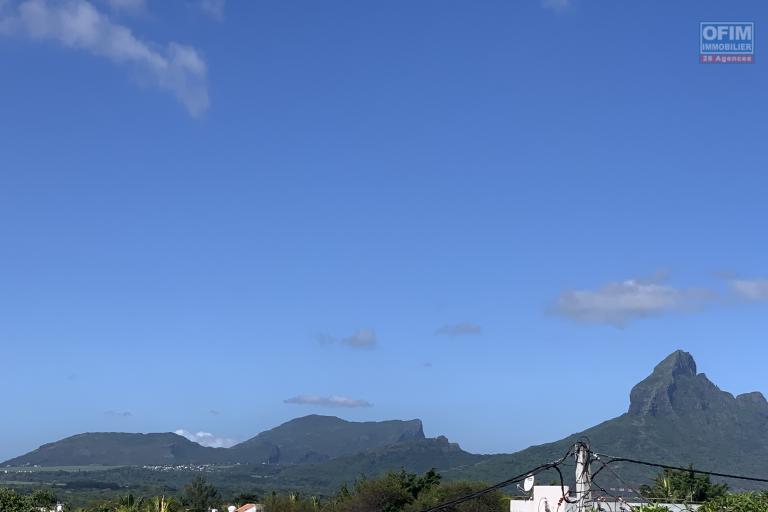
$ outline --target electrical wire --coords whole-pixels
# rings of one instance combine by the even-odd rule
[[[631,505],[622,498],[615,496],[594,481],[594,477],[604,469],[608,469],[620,481],[632,489],[610,466],[611,464],[623,462],[665,469],[701,474],[723,478],[728,478],[758,482],[768,483],[768,478],[754,477],[693,469],[646,461],[625,457],[617,457],[590,451],[587,443],[580,441],[575,446],[583,445],[587,447],[588,458],[594,457],[603,465],[591,477],[591,483],[595,485],[603,492],[617,501],[625,504],[632,510]],[[554,469],[559,475],[562,498],[565,502],[573,504],[583,501],[583,497],[572,500],[566,496],[564,478],[560,467],[573,452],[573,446],[561,458],[547,464],[543,464],[516,476],[480,490],[421,511],[422,512],[436,512],[480,497],[484,495],[512,484],[517,483],[529,477],[549,469]],[[640,493],[635,491],[641,499],[648,503],[652,503]],[[588,490],[582,494],[588,494]],[[604,461],[601,457],[608,459]]]
[[[621,503],[619,502],[626,504],[629,509],[633,511],[634,507],[627,502],[622,498],[615,495],[611,493],[601,486],[596,482],[595,482],[593,478],[592,483],[592,484],[596,486],[604,493],[609,496],[613,498],[616,503]]]
[[[595,476],[603,469],[607,469],[623,484],[631,491],[635,492],[639,497],[647,503],[651,505],[651,501],[640,493],[640,491],[633,486],[628,484],[624,479],[605,462],[602,460],[598,454],[592,453],[592,455],[603,465],[593,475],[593,482]]]
[[[614,463],[624,462],[658,468],[673,470],[719,477],[758,482],[768,483],[768,478],[753,477],[741,475],[737,475],[717,472],[712,471],[698,470],[691,467],[687,468],[629,458],[625,457],[618,457],[592,452],[595,456],[602,456],[611,459],[603,463],[605,467]]]
[[[603,469],[607,469],[623,484],[629,488],[629,490],[633,491],[644,501],[649,505],[653,505],[653,502],[642,494],[639,490],[630,485],[615,471],[602,460],[599,455],[593,452],[592,455],[603,465],[593,475],[593,477]],[[677,503],[669,503],[682,512],[686,512],[688,509]],[[625,500],[626,504],[631,507]]]
[[[420,512],[434,512],[457,505],[464,502],[477,498],[494,491],[507,486],[524,480],[528,477],[539,473],[548,469],[559,469],[558,466],[564,462],[574,449],[570,448],[561,458],[549,463],[541,465],[511,478],[480,490],[464,496],[448,501],[436,506],[426,509]],[[561,475],[561,483],[562,481],[562,473]]]

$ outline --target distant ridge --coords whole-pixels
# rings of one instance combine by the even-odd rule
[[[223,449],[204,447],[174,433],[82,433],[55,442],[46,444],[27,454],[4,462],[4,466],[18,466],[31,465],[46,466],[127,465],[158,465],[200,463],[204,461],[223,462]]]
[[[768,402],[759,391],[736,396],[721,390],[702,373],[689,353],[678,350],[663,359],[648,376],[631,389],[629,407],[626,413],[555,442],[534,446],[513,454],[472,455],[442,437],[426,439],[421,421],[350,422],[331,416],[310,415],[292,420],[230,448],[206,448],[174,434],[128,434],[100,433],[82,434],[45,445],[25,455],[6,461],[3,465],[39,465],[43,466],[197,464],[271,464],[275,469],[274,482],[320,482],[329,486],[362,473],[373,474],[401,467],[415,472],[437,467],[448,479],[500,480],[561,456],[578,439],[586,437],[598,452],[685,466],[691,463],[700,468],[740,474],[768,475]],[[636,483],[646,480],[653,471],[632,466],[619,467],[626,478]],[[592,381],[595,397],[599,397],[599,381]],[[605,471],[599,478],[611,479]]]
[[[421,420],[369,422],[351,422],[332,416],[310,415],[289,421],[230,448],[211,448],[202,446],[174,433],[83,433],[44,445],[29,453],[2,463],[5,466],[37,465],[42,466],[133,465],[228,464],[232,463],[251,464],[285,464],[314,463],[402,442],[424,438]]]
[[[252,438],[231,448],[237,455],[239,461],[264,462],[283,464],[316,463],[342,456],[416,439],[424,439],[423,425],[419,419],[407,421],[395,420],[376,422],[349,422],[333,416],[309,415],[289,421],[273,429],[263,432]]]

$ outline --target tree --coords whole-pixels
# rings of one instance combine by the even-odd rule
[[[421,476],[407,472],[403,469],[398,473],[393,473],[392,476],[399,481],[399,485],[411,494],[415,500],[422,493],[440,484],[441,477],[433,468]]]
[[[218,508],[221,500],[220,495],[216,487],[208,483],[203,476],[197,476],[190,484],[185,487],[183,503],[187,511],[192,512],[207,512],[213,508]]]
[[[30,507],[28,498],[17,493],[13,490],[4,488],[0,488],[0,512],[28,512]]]
[[[764,512],[768,511],[768,492],[757,493],[752,492],[738,494],[728,493],[714,498],[703,504],[699,511],[702,512]]]
[[[176,504],[173,498],[167,498],[164,496],[156,496],[151,499],[147,508],[147,512],[173,512],[177,509]]]
[[[687,502],[702,502],[722,496],[726,493],[728,488],[727,484],[712,484],[709,475],[696,474],[692,471],[673,470],[665,469],[656,476],[651,486],[644,485],[640,487],[640,493],[646,497],[666,500],[674,502],[682,501]]]
[[[313,512],[313,506],[312,502],[303,498],[296,493],[290,493],[287,495],[280,495],[273,493],[264,502],[266,512]]]
[[[37,509],[43,508],[48,509],[53,509],[57,503],[57,499],[54,493],[48,489],[37,489],[28,497],[30,506]]]
[[[116,508],[116,512],[142,512],[144,501],[144,497],[137,498],[131,493],[128,494],[120,497],[119,496],[118,503]]]
[[[473,493],[486,487],[484,483],[459,481],[437,485],[428,489],[408,508],[408,512],[416,512],[439,505],[445,502]],[[495,491],[452,507],[450,510],[456,512],[505,512],[508,508],[508,501],[504,499],[500,492]]]
[[[358,479],[353,493],[347,498],[337,504],[335,508],[341,512],[398,512],[415,499],[409,490],[404,486],[399,474],[395,473],[390,473],[379,478],[373,479]]]
[[[391,472],[377,478],[371,479],[362,476],[356,480],[353,492],[344,484],[336,495],[322,510],[326,512],[403,512],[422,495],[440,485],[440,475],[433,469],[420,476],[403,470],[396,472]],[[313,509],[317,509],[318,505],[313,503]]]

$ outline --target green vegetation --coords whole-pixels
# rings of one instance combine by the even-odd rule
[[[285,495],[272,494],[265,501],[265,512],[417,512],[438,504],[484,488],[485,484],[473,482],[458,482],[442,483],[440,475],[431,470],[419,476],[402,470],[398,472],[390,472],[376,479],[358,478],[351,490],[345,485],[333,496],[326,500],[320,500],[315,496],[305,497],[292,493]],[[451,509],[456,512],[504,512],[508,507],[508,503],[499,492],[492,492],[479,499],[456,506]]]
[[[46,445],[11,462],[22,468],[0,467],[0,485],[17,487],[21,492],[40,487],[53,487],[68,503],[99,500],[108,501],[126,493],[180,496],[185,485],[200,473],[226,497],[240,493],[297,492],[307,495],[330,496],[345,482],[354,481],[361,473],[373,478],[403,468],[410,473],[421,473],[435,467],[446,481],[499,481],[562,456],[580,438],[587,437],[597,452],[682,466],[692,462],[696,468],[751,475],[768,475],[768,402],[758,392],[735,396],[720,390],[697,370],[691,355],[678,350],[659,363],[650,375],[631,390],[629,412],[556,442],[531,447],[513,454],[479,455],[466,452],[443,437],[425,438],[420,421],[350,422],[333,417],[312,415],[292,420],[231,448],[206,448],[175,434],[84,434]],[[670,500],[711,499],[726,490],[696,478],[686,483],[689,473],[656,476],[651,468],[619,462],[598,476],[602,487],[634,487],[644,482],[652,482],[647,491],[655,496]],[[742,481],[728,481],[733,490],[750,491],[756,488]],[[551,471],[539,475],[539,482],[557,480],[560,476]],[[573,484],[573,474],[565,474],[567,484]],[[60,466],[36,468],[33,464]],[[107,463],[121,467],[94,466]]]
[[[378,478],[358,477],[352,486],[342,485],[336,493],[326,497],[302,494],[298,492],[270,493],[261,501],[256,494],[238,495],[225,500],[217,488],[199,476],[186,486],[179,498],[163,496],[144,498],[130,492],[108,501],[93,502],[78,508],[78,512],[207,512],[213,508],[221,509],[228,504],[240,505],[246,502],[262,502],[265,506],[265,512],[418,512],[426,508],[480,489],[485,484],[469,482],[442,483],[440,475],[432,469],[420,475],[401,470],[388,473]],[[57,498],[52,492],[43,490],[28,494],[22,494],[10,489],[0,489],[0,512],[38,512],[42,509],[49,510],[55,506]],[[499,492],[495,492],[456,507],[454,512],[504,512],[508,506]]]
[[[335,458],[405,442],[424,438],[421,421],[349,422],[333,416],[310,415],[292,420],[230,448],[216,448],[204,447],[174,433],[84,433],[47,444],[33,451],[2,464],[6,469],[10,466],[40,471],[38,467],[76,466],[80,467],[99,466],[209,465],[244,464],[283,464],[318,463]]]
[[[12,490],[8,489],[0,488],[0,512],[36,512],[42,509],[51,509],[56,506],[57,501],[54,493],[46,489],[37,490],[30,494],[19,494]]]
[[[651,486],[645,485],[640,487],[641,494],[647,498],[663,500],[671,503],[690,502],[705,502],[725,495],[728,489],[727,484],[713,484],[708,475],[701,475],[688,471],[678,471],[665,469],[655,477]]]
[[[768,492],[754,493],[756,492],[747,492],[749,493],[731,494],[725,494],[706,503],[699,509],[702,512],[764,512],[768,511]]]
[[[197,476],[185,489],[183,500],[184,507],[187,512],[207,512],[212,509],[221,507],[221,497],[216,487],[209,483],[201,476]]]
[[[323,462],[330,459],[351,455],[400,443],[424,438],[421,420],[402,421],[397,420],[376,422],[349,422],[333,416],[309,415],[289,421],[273,429],[263,432],[252,438],[231,448],[237,455],[237,460],[242,463],[298,464]]]

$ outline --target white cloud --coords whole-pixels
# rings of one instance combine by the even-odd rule
[[[348,337],[342,338],[341,343],[354,348],[365,348],[370,349],[375,348],[377,341],[376,333],[373,330],[363,329],[358,330]]]
[[[730,279],[729,283],[732,290],[741,297],[748,300],[755,301],[768,300],[768,278],[757,278],[755,279]]]
[[[326,344],[326,345],[338,343],[354,348],[361,349],[372,349],[376,347],[378,339],[375,331],[368,329],[359,329],[349,336],[341,338],[327,334],[319,334],[315,336],[316,340],[321,344]]]
[[[199,0],[198,4],[200,8],[204,13],[213,18],[219,21],[223,19],[224,15],[224,11],[226,4],[226,0]]]
[[[455,324],[448,324],[436,330],[435,334],[438,335],[454,336],[469,335],[478,335],[482,333],[482,327],[471,322],[462,322]]]
[[[368,401],[348,398],[349,397],[337,396],[330,396],[326,397],[314,395],[300,395],[284,400],[285,404],[310,405],[328,407],[345,407],[349,408],[368,407],[373,406]]]
[[[676,288],[663,283],[660,279],[644,280],[629,279],[622,282],[610,283],[599,288],[591,290],[571,290],[562,292],[554,308],[555,312],[576,321],[594,323],[604,323],[621,327],[634,320],[676,311],[694,309],[704,303],[712,296],[711,292],[701,289],[691,289]]]
[[[164,48],[136,37],[129,28],[113,22],[86,0],[25,0],[13,8],[0,9],[0,32],[10,35],[26,36],[34,40],[51,40],[70,48],[84,50],[117,63],[132,65],[158,87],[172,93],[184,106],[192,116],[201,115],[209,106],[206,63],[194,48],[173,42],[168,43]]]
[[[211,433],[202,431],[195,433],[182,429],[177,429],[175,433],[203,446],[218,448],[227,448],[232,446],[237,443],[234,439],[218,437]]]

